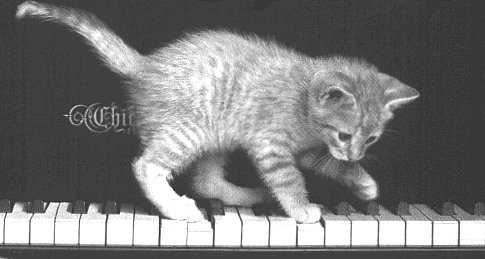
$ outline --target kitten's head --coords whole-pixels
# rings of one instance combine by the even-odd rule
[[[326,61],[323,66],[324,70],[316,72],[314,77],[311,81],[311,86],[309,92],[309,120],[312,127],[327,145],[332,156],[340,160],[351,161],[357,161],[364,157],[367,148],[377,141],[380,137],[386,124],[393,116],[393,110],[419,97],[419,92],[415,89],[406,85],[395,78],[380,72],[373,66],[362,61],[339,58],[335,58]]]

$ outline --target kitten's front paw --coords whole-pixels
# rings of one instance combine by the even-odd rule
[[[355,193],[361,200],[368,201],[376,199],[379,195],[379,188],[376,182],[376,181],[369,177],[369,179],[365,179],[367,180],[362,182],[355,188],[357,189]]]
[[[185,196],[180,197],[180,198],[163,204],[163,208],[160,209],[163,215],[164,216],[171,219],[181,220],[185,220],[191,222],[202,220],[204,218],[201,212],[197,207],[195,201]]]
[[[308,204],[304,206],[294,207],[289,213],[289,215],[295,219],[298,223],[314,223],[319,221],[321,217],[322,212],[320,207],[318,204],[308,203]]]

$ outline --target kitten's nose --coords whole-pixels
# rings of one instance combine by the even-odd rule
[[[349,156],[348,161],[351,162],[356,162],[361,159],[359,158],[350,158]]]

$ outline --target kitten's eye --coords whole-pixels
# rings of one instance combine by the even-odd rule
[[[375,136],[373,136],[369,137],[366,141],[366,144],[369,144],[373,142],[377,139]]]
[[[341,141],[347,141],[351,139],[352,135],[350,134],[345,133],[341,132],[339,132],[338,137]]]

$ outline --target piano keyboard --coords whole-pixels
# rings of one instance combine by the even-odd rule
[[[87,203],[83,201],[69,202],[45,202],[37,200],[32,202],[11,202],[3,198],[0,202],[0,244],[4,247],[25,246],[34,247],[140,247],[161,248],[166,247],[209,248],[306,248],[402,248],[425,247],[432,248],[485,247],[485,207],[483,203],[477,203],[474,210],[469,212],[452,203],[446,202],[442,208],[434,209],[422,204],[407,204],[403,202],[394,210],[372,202],[360,210],[345,202],[340,202],[334,210],[322,206],[322,216],[320,222],[309,224],[299,224],[292,219],[273,211],[261,211],[251,208],[223,206],[220,201],[212,200],[200,207],[205,217],[203,221],[193,222],[166,219],[131,204],[109,201],[105,203]]]

